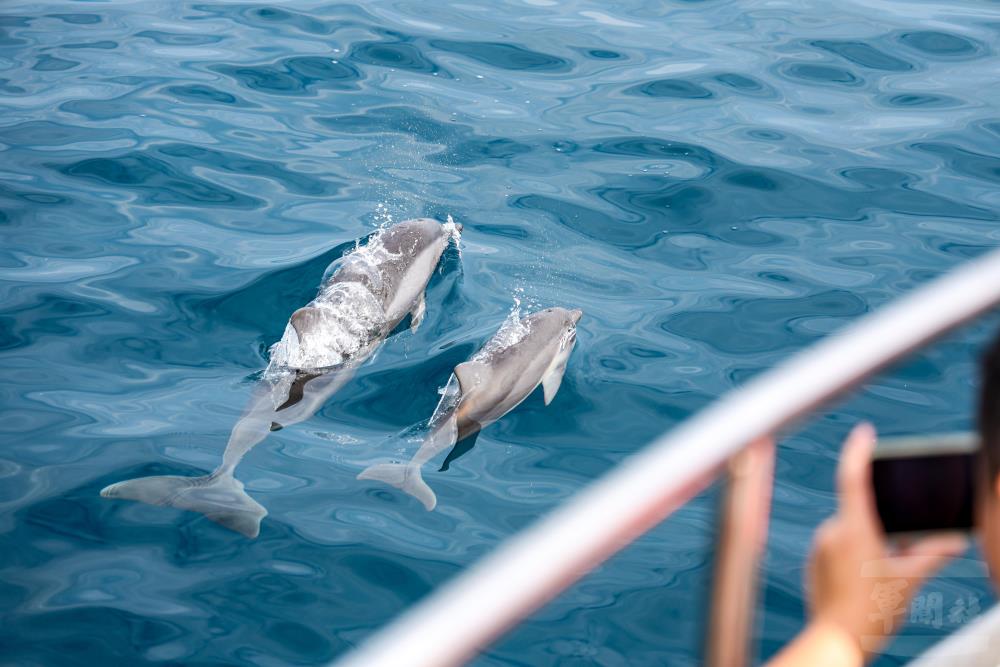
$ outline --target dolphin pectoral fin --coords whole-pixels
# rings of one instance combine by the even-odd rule
[[[567,358],[562,358],[547,372],[542,381],[544,396],[544,402],[546,406],[550,404],[559,390],[566,368],[567,362]]]
[[[449,453],[439,469],[439,473],[449,470],[451,463],[467,453],[474,447],[481,431],[478,430],[456,443]]]
[[[422,292],[419,296],[417,301],[410,313],[411,317],[410,328],[412,331],[416,331],[422,322],[424,318],[426,310],[426,306],[425,293]]]

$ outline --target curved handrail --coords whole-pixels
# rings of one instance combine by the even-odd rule
[[[994,250],[851,324],[729,394],[629,458],[542,519],[512,538],[367,640],[360,648],[337,663],[342,667],[437,667],[460,664],[488,645],[497,636],[661,520],[705,487],[728,458],[758,437],[770,434],[851,388],[882,368],[1000,302],[1000,250]]]

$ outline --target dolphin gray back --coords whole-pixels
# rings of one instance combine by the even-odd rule
[[[462,417],[486,424],[497,419],[525,399],[539,384],[562,347],[564,335],[575,328],[576,316],[564,308],[551,308],[533,313],[513,323],[509,322],[470,360],[456,367],[454,371],[461,385],[462,403],[458,411]],[[510,326],[519,328],[511,332]]]
[[[438,221],[428,218],[421,218],[400,222],[380,232],[370,242],[378,245],[372,252],[348,258],[340,269],[331,277],[330,282],[358,282],[364,285],[381,303],[388,316],[392,319],[399,314],[389,312],[399,293],[404,289],[407,280],[415,279],[420,283],[418,291],[422,291],[446,246],[449,233]],[[423,268],[415,266],[428,250],[433,255]],[[415,277],[414,269],[428,269]],[[395,326],[396,322],[390,320],[390,326]]]

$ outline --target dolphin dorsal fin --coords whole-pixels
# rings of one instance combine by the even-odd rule
[[[453,371],[458,379],[462,394],[465,395],[482,383],[486,381],[489,371],[489,366],[479,361],[466,361],[456,366]]]
[[[318,323],[320,318],[320,308],[306,306],[295,311],[290,318],[290,323],[295,330],[299,340],[303,339],[304,335]]]

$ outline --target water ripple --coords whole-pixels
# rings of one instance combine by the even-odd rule
[[[109,3],[96,10],[9,0],[0,11],[0,302],[4,450],[0,462],[0,643],[10,664],[121,663],[319,664],[339,654],[666,429],[797,350],[1000,241],[1000,124],[995,10],[976,3],[862,2],[602,4],[590,0],[429,3],[406,0],[364,4]],[[327,265],[382,223],[409,217],[451,215],[465,226],[462,254],[449,254],[428,288],[426,320],[417,332],[400,332],[312,422],[276,434],[241,467],[247,490],[270,509],[261,536],[251,542],[182,510],[103,501],[97,491],[114,480],[152,474],[203,474],[213,466],[288,315],[312,297]],[[477,660],[477,664],[698,664],[718,489],[712,489],[554,601]],[[996,318],[942,342],[782,442],[763,602],[762,651],[772,653],[797,629],[804,613],[800,574],[812,528],[833,506],[832,474],[838,441],[854,420],[869,417],[887,434],[968,428],[975,352]],[[499,327],[516,298],[524,309],[560,304],[585,311],[560,396],[548,407],[535,395],[426,477],[441,500],[432,514],[403,494],[355,481],[366,464],[408,454],[406,435],[433,410],[448,374]],[[984,593],[980,579],[938,581],[948,594]]]

